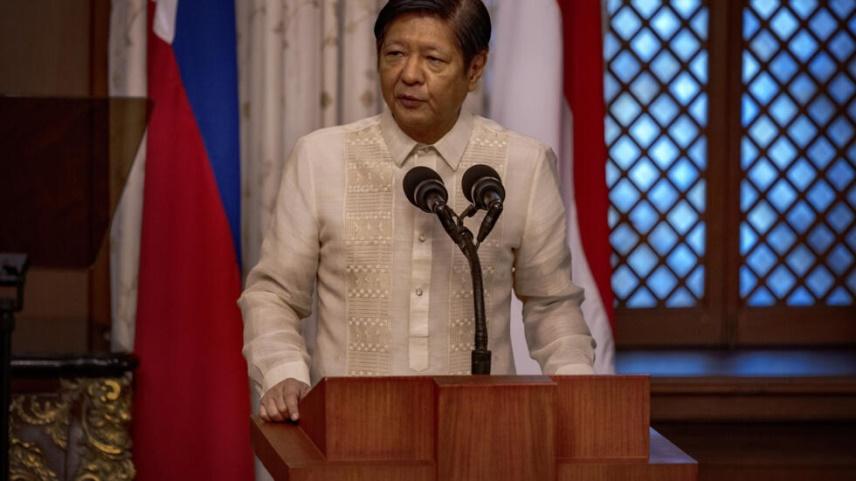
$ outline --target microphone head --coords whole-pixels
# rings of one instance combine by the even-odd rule
[[[448,194],[441,177],[433,170],[427,167],[421,166],[417,166],[408,171],[403,180],[403,185],[404,191],[409,201],[414,205],[426,212],[432,212],[429,202],[432,196],[438,196],[445,202],[448,198]]]
[[[469,168],[464,174],[462,180],[462,188],[464,195],[468,201],[477,207],[486,210],[489,206],[485,204],[485,194],[490,192],[502,202],[505,197],[505,192],[499,175],[492,167],[482,164],[478,164]]]

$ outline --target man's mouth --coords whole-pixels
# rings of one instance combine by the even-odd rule
[[[416,96],[406,95],[399,95],[396,97],[399,103],[406,108],[416,108],[422,105],[426,101]]]

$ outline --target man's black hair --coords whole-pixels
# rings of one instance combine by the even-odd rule
[[[379,13],[374,28],[378,51],[379,53],[387,30],[393,20],[405,14],[417,13],[436,17],[447,22],[456,36],[458,45],[462,52],[465,67],[469,67],[471,61],[477,54],[488,49],[491,32],[491,20],[487,9],[481,0],[389,0]]]

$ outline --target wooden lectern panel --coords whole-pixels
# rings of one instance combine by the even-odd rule
[[[554,416],[555,386],[549,377],[528,377],[522,383],[519,377],[468,377],[438,377],[437,445],[437,478],[447,481],[500,480],[530,481],[540,479],[551,480],[555,478],[555,420]]]
[[[647,377],[597,376],[562,377],[528,376],[452,376],[443,377],[375,378],[328,378],[315,387],[301,403],[300,423],[266,423],[254,417],[251,427],[254,450],[276,480],[281,481],[615,481],[695,481],[698,473],[695,461],[648,427],[649,385]]]
[[[255,452],[275,481],[432,481],[436,480],[434,463],[430,461],[369,461],[342,461],[332,462],[326,459],[303,430],[294,423],[267,423],[256,417],[251,421],[251,435]]]
[[[564,428],[559,430],[557,440],[557,457],[561,459],[607,459],[646,460],[649,453],[649,378],[640,376],[552,376],[557,385],[557,423]]]
[[[331,461],[358,460],[432,460],[434,456],[435,386],[432,378],[423,377],[381,378],[329,378],[321,381],[300,404],[301,426],[324,455]]]

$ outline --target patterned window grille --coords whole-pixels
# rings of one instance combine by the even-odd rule
[[[856,123],[856,3],[852,0],[817,1],[813,0],[752,0],[744,6],[742,32],[743,40],[742,73],[744,88],[741,101],[741,168],[745,176],[740,187],[740,205],[742,216],[740,228],[740,297],[750,306],[852,306],[856,295],[856,173],[856,148],[854,130]]]
[[[837,344],[854,342],[856,288],[856,1],[844,0],[607,0],[605,6],[609,27],[604,38],[607,163],[613,274],[620,345],[750,345]]]
[[[657,0],[610,0],[607,4],[610,27],[605,37],[605,94],[607,106],[605,133],[608,150],[607,177],[610,193],[609,223],[613,248],[613,288],[618,308],[689,307],[697,305],[704,295],[705,216],[706,198],[707,139],[704,132],[707,122],[708,96],[708,60],[707,53],[708,5],[700,0],[683,0],[668,2]]]

